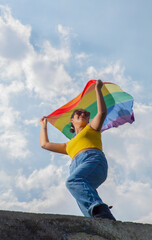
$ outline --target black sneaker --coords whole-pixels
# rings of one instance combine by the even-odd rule
[[[109,207],[105,204],[100,204],[102,205],[99,205],[95,207],[94,206],[93,213],[93,217],[105,219],[108,219],[116,221],[116,220],[110,211]]]

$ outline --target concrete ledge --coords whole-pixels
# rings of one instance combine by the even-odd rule
[[[0,240],[63,240],[152,240],[152,225],[148,224],[144,224],[127,222],[114,221],[98,219],[82,217],[78,216],[60,215],[50,214],[42,214],[28,213],[9,211],[0,211]]]

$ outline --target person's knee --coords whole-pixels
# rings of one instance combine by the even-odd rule
[[[66,187],[70,190],[70,189],[74,189],[78,187],[79,186],[81,186],[84,181],[82,178],[75,176],[70,176],[69,178],[68,176],[68,180],[67,178],[65,185],[66,183]]]

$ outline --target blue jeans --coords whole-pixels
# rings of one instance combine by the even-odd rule
[[[103,152],[97,149],[93,149],[91,150],[87,150],[81,153],[73,159],[73,160],[70,166],[70,175],[67,180],[66,183],[67,188],[76,200],[80,209],[84,215],[88,217],[92,216],[93,210],[94,207],[104,203],[103,202],[99,196],[96,189],[106,180],[107,176],[108,166],[107,161]]]

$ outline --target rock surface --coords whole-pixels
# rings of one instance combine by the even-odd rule
[[[90,218],[75,216],[62,215],[46,214],[41,214],[27,213],[7,211],[0,211],[0,240],[63,240],[152,240],[152,225],[148,224],[143,224],[127,222],[114,221],[98,219]]]

